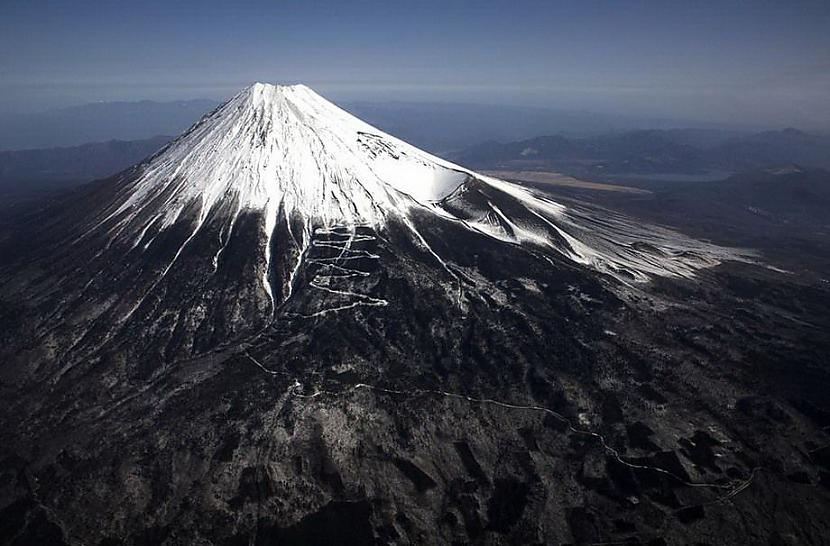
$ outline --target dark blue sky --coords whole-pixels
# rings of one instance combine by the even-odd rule
[[[625,114],[822,128],[830,128],[830,2],[657,2],[451,1],[412,1],[153,2],[49,2],[0,0],[0,111],[34,109],[99,100],[221,98],[252,81],[305,82],[334,99],[386,99],[524,104]]]

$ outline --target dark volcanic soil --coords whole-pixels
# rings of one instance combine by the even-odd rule
[[[27,361],[27,354],[49,354],[43,347],[27,348],[26,303],[4,293],[0,315],[6,356],[0,367],[0,544],[610,544],[823,544],[830,538],[830,335],[830,286],[749,263],[725,263],[691,280],[664,279],[630,288],[566,262],[552,263],[516,246],[484,244],[479,235],[443,223],[421,230],[441,256],[452,258],[446,270],[410,244],[395,226],[380,234],[365,229],[355,248],[366,252],[348,268],[365,273],[343,282],[337,294],[312,284],[318,259],[331,256],[323,246],[305,260],[292,295],[265,329],[190,356],[135,353],[116,345],[61,371],[50,360]]]

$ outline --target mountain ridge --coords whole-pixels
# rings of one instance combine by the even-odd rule
[[[173,137],[160,135],[148,139],[138,140],[111,140],[74,146],[13,151],[0,151],[0,189],[11,192],[22,193],[36,189],[71,187],[99,178],[105,177],[121,171],[153,154],[167,144]]]
[[[825,136],[813,135],[792,128],[782,130],[740,135],[713,135],[709,132],[692,130],[668,130],[646,129],[579,138],[572,138],[559,135],[543,136],[509,143],[486,142],[452,154],[451,159],[474,168],[508,168],[519,166],[538,169],[551,168],[585,175],[612,176],[616,174],[667,174],[676,173],[697,174],[715,171],[726,173],[756,169],[784,163],[795,163],[826,168],[830,167],[830,140]]]

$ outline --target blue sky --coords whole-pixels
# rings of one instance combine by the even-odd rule
[[[0,111],[35,109],[99,100],[221,98],[252,81],[305,82],[335,99],[452,101],[506,103],[703,120],[830,128],[830,2],[648,2],[462,1],[210,2],[53,2],[0,0]]]

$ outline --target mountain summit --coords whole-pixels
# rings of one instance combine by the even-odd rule
[[[610,212],[563,205],[514,184],[483,176],[423,152],[359,120],[302,85],[281,86],[256,83],[210,113],[154,156],[109,180],[95,183],[68,199],[41,222],[39,251],[27,264],[62,272],[60,276],[29,274],[23,283],[33,300],[56,306],[54,313],[73,328],[58,344],[68,343],[65,368],[104,345],[119,342],[156,354],[196,354],[234,337],[266,327],[283,310],[302,316],[318,316],[335,309],[385,305],[389,299],[381,295],[357,296],[353,284],[371,276],[355,266],[384,258],[360,247],[378,239],[386,241],[388,254],[414,253],[438,286],[445,286],[448,297],[463,307],[465,268],[453,254],[480,246],[521,248],[550,265],[569,264],[623,283],[644,281],[654,276],[687,276],[729,254],[724,251],[654,227],[643,226]],[[288,300],[305,286],[316,294],[307,309],[296,309],[303,296]],[[475,240],[467,249],[457,248],[459,230]]]
[[[146,172],[130,189],[131,194],[117,211],[143,208],[158,192],[171,191],[163,224],[173,223],[180,210],[198,201],[199,218],[204,219],[215,206],[227,200],[234,200],[240,209],[263,211],[266,218],[273,219],[281,208],[288,217],[296,214],[311,222],[379,225],[386,213],[407,207],[404,202],[413,199],[422,203],[441,199],[461,184],[466,176],[459,168],[420,151],[371,127],[322,98],[304,85],[280,86],[257,83],[247,88],[201,121],[160,155],[149,162]]]

